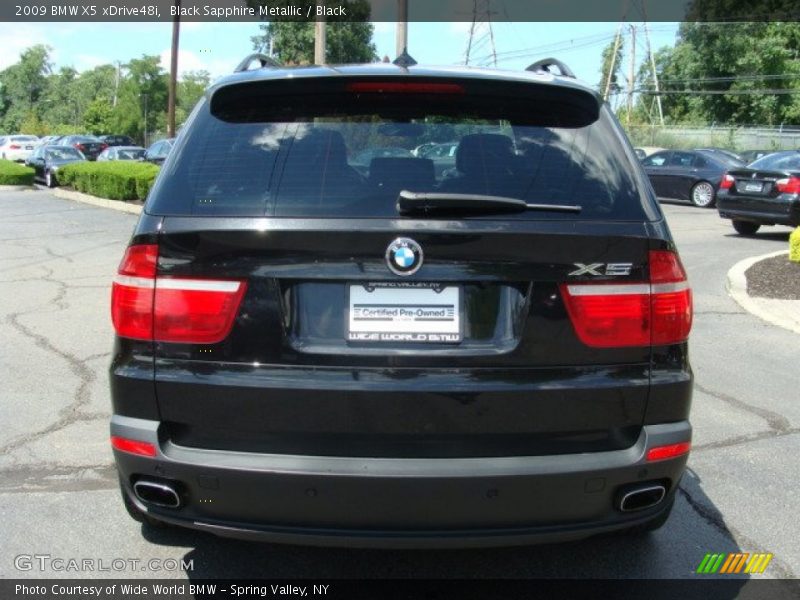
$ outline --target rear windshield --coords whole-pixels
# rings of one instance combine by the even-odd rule
[[[791,153],[778,153],[765,156],[755,161],[749,165],[749,168],[760,170],[800,170],[800,152],[793,152]]]
[[[82,159],[83,155],[73,148],[69,147],[51,147],[46,149],[46,158],[50,160],[59,160]]]
[[[248,93],[245,86],[200,108],[153,190],[146,210],[155,214],[228,215],[306,217],[398,217],[396,202],[400,191],[504,196],[539,204],[581,205],[581,213],[529,212],[508,215],[508,219],[581,218],[642,219],[643,213],[633,168],[610,116],[582,98],[570,103],[570,98],[475,95],[463,92],[427,94],[421,93]]]

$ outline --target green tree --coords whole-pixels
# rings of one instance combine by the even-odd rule
[[[615,39],[604,48],[602,54],[601,77],[598,86],[601,94],[606,94],[606,90],[608,90],[607,96],[608,100],[623,90],[620,84],[620,75],[624,45],[622,38],[620,36],[619,40]]]
[[[31,112],[35,113],[38,119],[40,109],[39,100],[47,92],[48,80],[52,65],[50,58],[51,47],[37,44],[21,53],[20,61],[0,72],[0,126],[4,131],[13,132],[20,130],[22,122],[26,120]]]
[[[83,115],[83,121],[84,129],[88,132],[96,135],[109,134],[113,132],[113,110],[111,104],[108,99],[97,97],[88,106]]]
[[[680,26],[678,40],[674,48],[660,51],[657,60],[661,70],[662,87],[665,91],[664,107],[671,120],[677,122],[704,122],[777,125],[784,122],[792,122],[800,118],[800,22],[726,23],[684,23]]]
[[[176,122],[178,127],[182,125],[194,107],[203,95],[210,82],[210,74],[206,71],[192,71],[184,73],[177,86]]]
[[[378,59],[372,37],[374,29],[369,21],[370,7],[368,0],[343,0],[340,4],[345,8],[347,15],[327,18],[326,37],[326,62],[333,64],[374,62]],[[312,64],[314,59],[314,22],[275,21],[260,25],[262,34],[251,37],[254,49],[265,52],[272,42],[275,54],[282,62],[293,65]],[[292,3],[280,0],[248,0],[248,4],[255,7],[262,5],[284,6]]]

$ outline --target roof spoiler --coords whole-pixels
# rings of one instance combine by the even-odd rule
[[[260,63],[260,68],[281,68],[283,65],[271,57],[261,53],[253,53],[244,58],[237,66],[234,70],[235,73],[249,71],[252,63],[256,61]]]
[[[534,72],[542,72],[554,74],[551,70],[552,67],[556,67],[559,71],[559,75],[572,78],[576,78],[575,74],[567,65],[555,58],[547,58],[536,61],[529,66],[524,70]]]

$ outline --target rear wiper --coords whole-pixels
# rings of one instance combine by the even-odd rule
[[[420,193],[404,190],[399,193],[397,201],[397,210],[400,215],[423,214],[483,214],[517,212],[523,212],[528,210],[579,213],[582,207],[576,205],[531,204],[519,199],[509,197],[475,194],[427,192]]]

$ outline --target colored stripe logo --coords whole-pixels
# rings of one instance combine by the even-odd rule
[[[773,557],[773,553],[756,553],[752,554],[746,553],[707,553],[697,568],[696,573],[701,574],[737,574],[741,573],[750,574],[763,573],[766,569]]]

